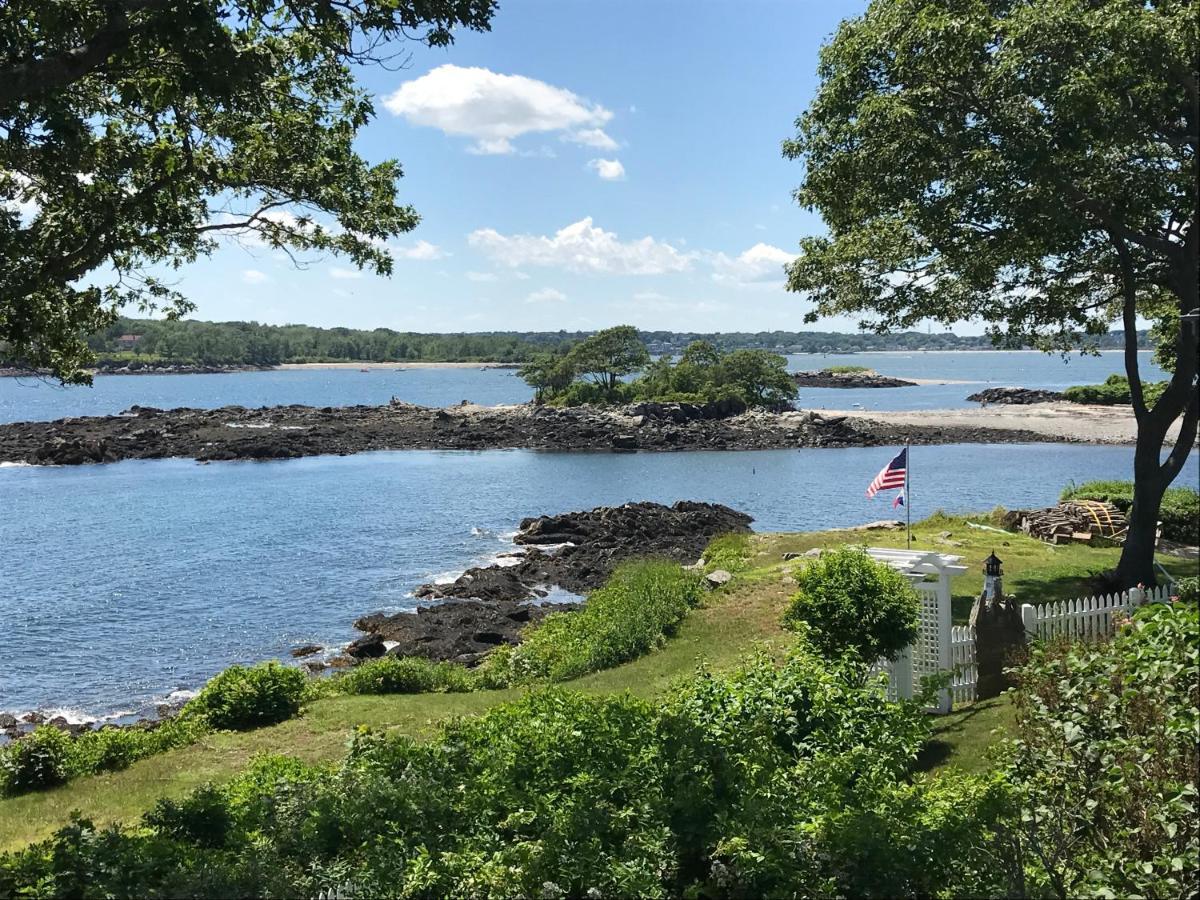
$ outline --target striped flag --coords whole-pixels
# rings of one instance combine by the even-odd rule
[[[900,451],[891,461],[873,480],[866,491],[866,496],[871,499],[881,490],[896,488],[903,490],[906,483],[907,457],[907,448]]]

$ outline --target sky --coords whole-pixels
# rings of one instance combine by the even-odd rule
[[[808,301],[785,290],[782,266],[795,255],[799,238],[824,230],[818,215],[798,207],[791,196],[803,175],[800,163],[783,159],[780,147],[815,92],[818,51],[842,19],[862,12],[866,0],[749,0],[741,5],[710,0],[592,0],[502,0],[490,33],[462,33],[447,50],[411,45],[412,57],[400,72],[364,67],[359,82],[374,95],[377,117],[361,132],[358,149],[371,162],[395,157],[404,167],[398,195],[423,217],[416,230],[393,241],[396,268],[390,279],[359,271],[346,261],[327,257],[298,270],[279,252],[231,244],[183,271],[177,286],[197,304],[195,318],[431,331],[594,329],[619,324],[687,331],[854,330],[856,322],[840,318],[804,325]]]

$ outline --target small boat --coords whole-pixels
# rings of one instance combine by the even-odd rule
[[[359,371],[363,373],[367,373],[371,371],[369,368],[360,368],[360,370]]]

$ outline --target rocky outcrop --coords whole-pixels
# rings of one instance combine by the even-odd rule
[[[513,564],[472,568],[450,584],[427,584],[417,589],[416,595],[424,599],[475,599],[487,601],[514,601],[545,597],[547,588],[557,587],[579,595],[601,586],[618,564],[636,557],[660,557],[682,562],[693,562],[715,536],[726,533],[749,531],[751,517],[719,504],[680,501],[672,506],[643,502],[523,520],[513,542],[529,549]]]
[[[575,609],[579,604],[539,604],[552,587],[582,595],[602,585],[617,565],[634,557],[661,557],[687,563],[697,558],[715,535],[748,531],[751,517],[720,504],[680,501],[671,506],[648,502],[524,519],[514,540],[527,550],[507,556],[505,563],[471,569],[449,584],[426,584],[415,592],[419,598],[442,601],[409,613],[390,615],[378,613],[361,618],[353,624],[368,635],[347,647],[347,653],[358,660],[383,655],[386,641],[397,643],[385,652],[473,664],[498,645],[519,643],[521,628],[551,612]]]
[[[965,399],[970,402],[1023,405],[1061,401],[1065,398],[1062,393],[1053,391],[1018,387],[996,387],[983,390],[969,396]]]
[[[881,375],[872,371],[843,373],[826,370],[806,371],[791,373],[798,386],[818,388],[886,388],[915,386],[916,382]]]
[[[550,612],[575,610],[579,604],[540,604],[511,601],[453,600],[418,608],[414,613],[374,614],[356,620],[355,627],[369,633],[362,640],[383,647],[385,642],[394,644],[385,653],[392,656],[416,656],[434,660],[444,660],[473,665],[498,646],[519,643],[521,630],[530,623],[539,621]]]
[[[674,410],[656,418],[653,408],[636,415],[589,407],[562,409],[529,405],[502,407],[457,406],[437,409],[397,402],[383,406],[313,407],[296,405],[253,409],[236,406],[213,409],[158,409],[136,406],[116,416],[68,418],[50,422],[20,422],[0,425],[0,461],[63,465],[190,456],[198,461],[287,459],[322,454],[344,455],[369,451],[413,449],[506,449],[639,451],[775,449],[868,446],[909,442],[920,444],[965,442],[1042,441],[1061,439],[1044,434],[987,427],[941,426],[934,420],[917,428],[799,411],[776,413],[753,411],[725,418],[675,416]]]

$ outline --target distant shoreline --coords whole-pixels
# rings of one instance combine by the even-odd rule
[[[340,370],[344,369],[359,370],[371,370],[380,369],[395,370],[418,369],[497,369],[514,370],[521,367],[523,363],[481,362],[454,362],[412,361],[396,362],[386,361],[384,362],[333,362],[311,363],[286,363],[273,367],[274,370]]]

